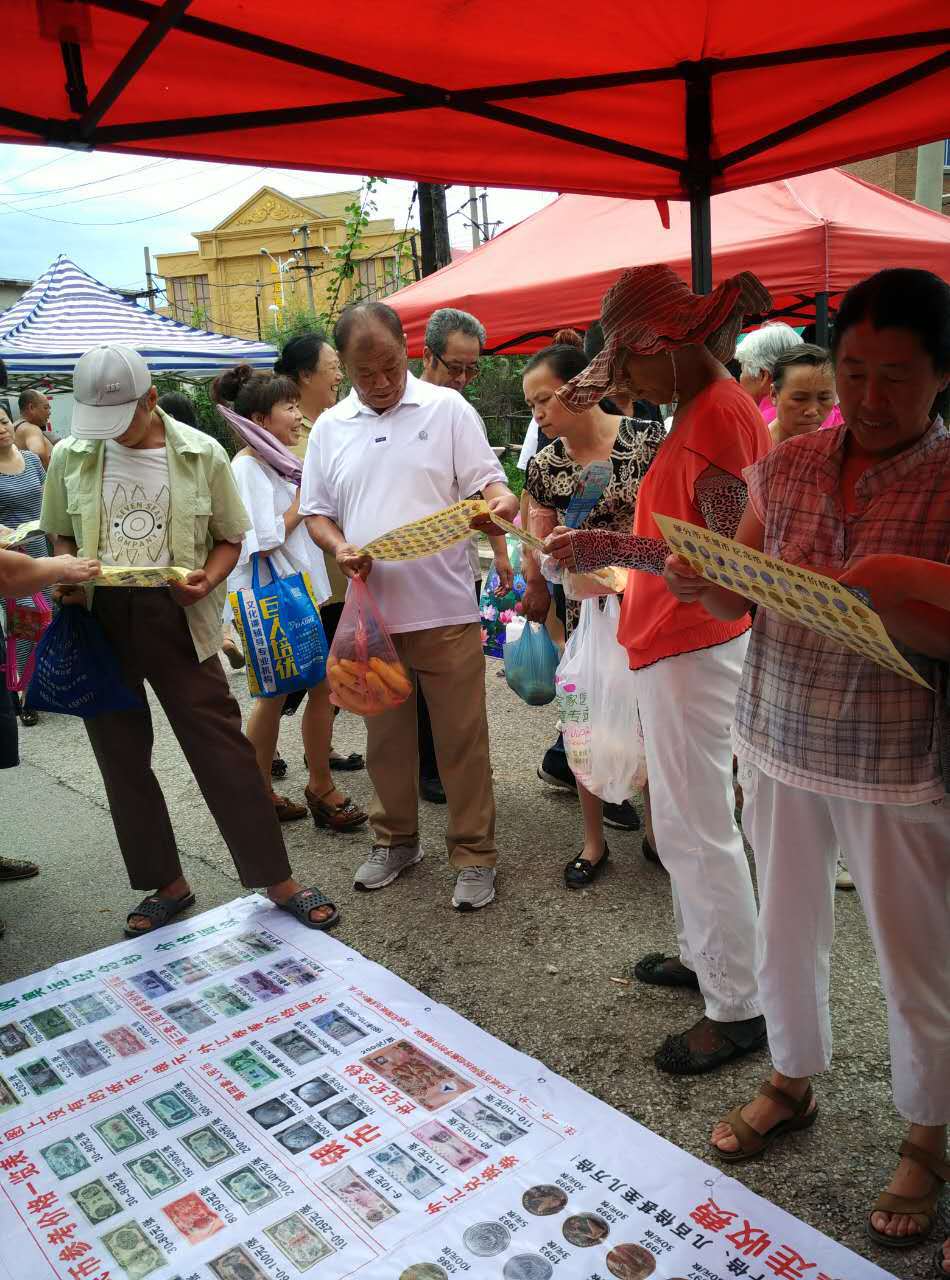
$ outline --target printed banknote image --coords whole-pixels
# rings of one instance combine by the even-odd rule
[[[476,1099],[468,1099],[453,1109],[454,1114],[472,1126],[487,1137],[501,1145],[508,1145],[526,1135],[526,1130],[516,1125],[503,1115]]]
[[[56,1177],[61,1180],[66,1179],[89,1168],[89,1162],[72,1139],[64,1139],[42,1149],[40,1153]]]
[[[232,1171],[219,1180],[219,1184],[226,1194],[248,1213],[252,1213],[279,1198],[277,1193],[257,1172],[252,1166],[248,1165]]]
[[[276,1098],[262,1103],[250,1109],[248,1113],[263,1129],[270,1129],[288,1119],[294,1114],[293,1110],[280,1099]]]
[[[206,1240],[224,1228],[224,1222],[205,1202],[196,1192],[190,1192],[163,1206],[163,1212],[190,1244],[197,1244]]]
[[[265,955],[277,950],[278,943],[269,939],[259,932],[250,931],[237,934],[234,941],[240,944],[252,954],[257,955]]]
[[[101,1236],[103,1243],[118,1265],[126,1274],[129,1280],[141,1280],[165,1265],[167,1260],[163,1252],[149,1240],[137,1223],[129,1222]]]
[[[0,1076],[0,1114],[1,1114],[20,1104],[20,1100],[7,1080]]]
[[[214,1276],[219,1280],[270,1280],[267,1274],[262,1270],[244,1248],[238,1246],[228,1250],[207,1264]]]
[[[294,958],[287,958],[277,961],[273,966],[273,972],[277,973],[285,980],[296,986],[304,986],[316,981],[322,969],[318,966],[313,966],[304,963]]]
[[[413,1131],[413,1135],[425,1144],[441,1159],[460,1171],[467,1171],[486,1158],[485,1155],[442,1123],[432,1120]]]
[[[66,1034],[75,1029],[74,1025],[66,1016],[62,1009],[55,1007],[44,1010],[36,1011],[30,1015],[30,1020],[33,1026],[43,1039],[50,1040]]]
[[[324,1055],[324,1050],[317,1044],[295,1029],[291,1029],[274,1037],[270,1043],[297,1065],[304,1065]]]
[[[104,1068],[108,1065],[108,1061],[90,1041],[84,1040],[71,1045],[63,1047],[60,1051],[63,1058],[77,1075],[84,1077]]]
[[[208,1016],[195,1004],[188,999],[169,1003],[162,1011],[171,1019],[187,1034],[196,1034],[214,1025],[213,1019]]]
[[[269,1000],[279,996],[287,994],[284,988],[263,972],[259,970],[253,970],[241,976],[238,980],[241,985],[256,998],[262,1000]]]
[[[42,1095],[62,1086],[64,1082],[45,1057],[19,1068],[20,1074],[34,1094]]]
[[[187,956],[169,962],[166,968],[176,982],[182,982],[186,984],[192,984],[207,979],[210,975],[210,970],[201,962],[200,958]]]
[[[194,1118],[195,1113],[175,1091],[170,1090],[145,1101],[145,1105],[165,1128],[172,1128]]]
[[[130,1057],[144,1051],[147,1047],[144,1041],[128,1026],[122,1026],[103,1033],[102,1038],[120,1057]]]
[[[244,1012],[251,1008],[250,1003],[242,998],[239,993],[223,984],[218,984],[205,989],[201,993],[202,997],[220,1014],[224,1017],[232,1017]]]
[[[299,1271],[305,1271],[334,1252],[333,1248],[321,1234],[307,1222],[300,1213],[294,1213],[264,1230],[265,1234]]]
[[[385,1048],[361,1058],[365,1065],[401,1090],[409,1097],[429,1111],[434,1111],[457,1099],[474,1088],[473,1084],[422,1051],[408,1040],[399,1040]]]
[[[68,1002],[67,1007],[71,1014],[88,1024],[98,1021],[110,1016],[113,1011],[105,1002],[96,995],[88,994],[74,999]]]
[[[123,1207],[115,1197],[112,1192],[102,1180],[97,1179],[74,1190],[71,1195],[86,1218],[93,1225],[98,1225],[121,1211]]]
[[[391,1143],[372,1154],[370,1158],[384,1171],[413,1195],[417,1199],[430,1198],[445,1184],[429,1170],[415,1160],[396,1143]]]
[[[198,1129],[180,1138],[180,1142],[205,1169],[210,1169],[235,1155],[235,1149],[210,1125]]]
[[[141,1155],[125,1163],[125,1167],[148,1197],[152,1198],[172,1189],[184,1180],[159,1152],[153,1151]]]
[[[331,1010],[312,1019],[313,1023],[328,1036],[343,1045],[349,1046],[366,1037],[367,1033],[337,1010]]]
[[[233,967],[245,961],[247,955],[229,942],[222,942],[201,953],[201,961],[209,968],[217,972]]]
[[[173,991],[174,987],[156,972],[152,970],[147,970],[138,974],[130,976],[129,981],[142,995],[151,1000],[156,1000]]]
[[[33,1043],[21,1026],[15,1022],[0,1026],[0,1051],[4,1056],[9,1057],[31,1047]]]
[[[92,1127],[109,1149],[116,1154],[120,1154],[127,1150],[144,1141],[144,1135],[128,1117],[121,1113],[96,1123]]]
[[[365,1223],[370,1226],[377,1226],[396,1215],[398,1210],[358,1174],[344,1168],[336,1171],[322,1183],[345,1205]]]
[[[225,1058],[224,1063],[252,1089],[259,1089],[280,1079],[280,1075],[259,1057],[250,1050],[243,1049]]]

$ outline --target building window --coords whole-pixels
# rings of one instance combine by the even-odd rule
[[[205,327],[210,323],[210,291],[209,278],[206,274],[197,276],[172,278],[170,300],[174,319],[184,324]]]
[[[356,279],[355,296],[362,301],[371,301],[377,299],[380,294],[376,274],[376,259],[357,260],[356,267]]]
[[[399,290],[402,286],[402,281],[399,272],[399,257],[382,258],[383,274],[383,297]]]

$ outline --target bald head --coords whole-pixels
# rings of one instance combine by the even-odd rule
[[[348,375],[362,402],[380,414],[397,404],[401,399],[405,389],[408,366],[406,340],[398,314],[385,304],[372,302],[357,304],[345,309],[335,327],[334,341]]]
[[[44,429],[49,419],[51,407],[49,399],[42,393],[32,389],[22,391],[18,399],[19,412],[23,420]]]

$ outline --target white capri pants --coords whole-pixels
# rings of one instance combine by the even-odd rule
[[[830,956],[835,927],[834,884],[838,847],[844,849],[873,941],[887,1006],[893,1095],[898,1112],[911,1123],[933,1126],[950,1122],[950,807],[945,800],[917,805],[877,804],[818,794],[774,780],[754,766],[740,760],[740,780],[744,793],[743,825],[755,853],[760,901],[757,960],[759,987],[774,1065],[784,1075],[800,1079],[828,1069],[833,1057],[829,999]]]
[[[747,634],[714,647],[665,659],[633,673],[644,740],[657,853],[670,875],[680,960],[696,973],[709,1019],[733,1023],[759,1015],[755,977],[756,908],[749,866],[735,816],[731,735],[737,689],[749,638]]]

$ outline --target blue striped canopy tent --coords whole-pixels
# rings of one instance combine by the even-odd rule
[[[12,307],[0,313],[0,356],[11,375],[46,375],[55,378],[70,377],[77,359],[89,348],[106,342],[122,343],[137,350],[145,359],[153,373],[166,372],[209,375],[242,362],[257,368],[271,369],[278,353],[272,345],[196,329],[148,310],[87,274],[63,254],[52,265]]]

